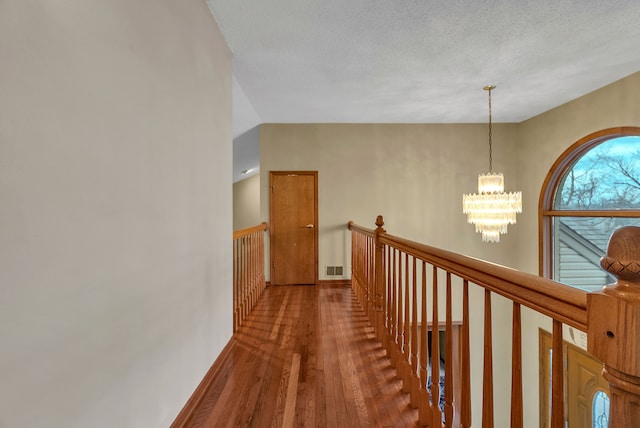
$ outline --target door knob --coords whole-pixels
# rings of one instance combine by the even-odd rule
[[[310,229],[314,228],[314,225],[312,224],[308,224],[304,227],[308,228],[312,228]]]

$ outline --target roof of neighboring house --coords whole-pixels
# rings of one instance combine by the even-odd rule
[[[560,227],[563,232],[568,234],[581,242],[582,245],[600,257],[605,255],[609,239],[612,232],[612,218],[590,217],[562,217],[560,220]]]

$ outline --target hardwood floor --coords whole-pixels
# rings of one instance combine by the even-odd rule
[[[232,348],[212,385],[195,412],[189,427],[418,427],[418,411],[409,407],[409,394],[401,392],[401,382],[396,378],[383,349],[374,339],[373,331],[349,287],[328,285],[314,286],[269,286],[245,323],[234,336]]]

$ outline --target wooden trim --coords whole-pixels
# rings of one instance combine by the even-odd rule
[[[565,410],[564,405],[565,392],[564,387],[565,367],[564,363],[563,330],[562,324],[558,320],[553,320],[551,373],[552,371],[551,398],[551,428],[561,428],[565,426]]]
[[[169,428],[187,428],[197,409],[209,390],[213,382],[220,373],[221,369],[225,366],[226,361],[231,355],[236,342],[232,338],[223,349],[217,358],[176,418]]]
[[[607,217],[605,218],[614,217],[627,217],[625,218],[634,217],[632,218],[638,217],[638,210],[624,210],[619,210],[551,210],[543,211],[543,216],[566,217]]]
[[[346,286],[351,287],[352,283],[351,279],[336,279],[334,280],[320,280],[318,281],[318,285],[337,286]]]

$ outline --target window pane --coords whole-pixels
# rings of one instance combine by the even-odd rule
[[[553,221],[555,243],[554,254],[554,279],[559,282],[589,291],[598,291],[605,285],[615,282],[615,278],[611,276],[600,267],[600,258],[605,255],[609,238],[613,232],[620,227],[629,225],[640,226],[640,218],[602,217],[555,217]]]
[[[574,163],[561,180],[554,202],[554,209],[575,210],[599,210],[640,209],[640,136],[627,136],[608,140],[591,149]]]
[[[598,391],[593,398],[593,402],[592,425],[593,428],[608,428],[609,424],[609,410],[610,402],[609,398],[606,393],[602,391]]]

